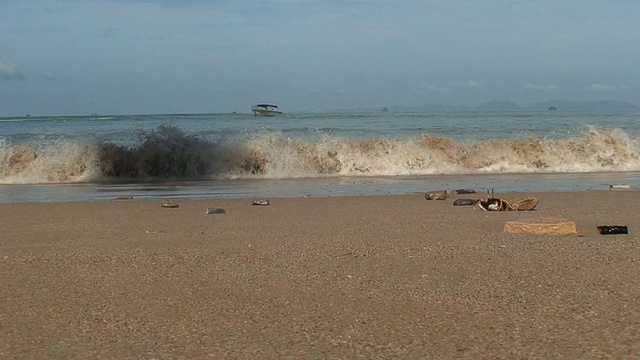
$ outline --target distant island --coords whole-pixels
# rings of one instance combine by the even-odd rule
[[[493,100],[477,106],[456,105],[446,104],[429,104],[421,106],[410,107],[404,106],[393,106],[385,107],[383,111],[404,111],[437,112],[508,112],[531,111],[560,111],[583,112],[631,112],[640,111],[640,107],[631,103],[623,101],[606,100],[598,101],[578,101],[556,100],[536,103],[526,106],[522,106],[515,102],[506,100]]]

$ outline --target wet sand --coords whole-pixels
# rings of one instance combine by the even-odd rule
[[[251,206],[251,200],[180,201],[177,209],[160,208],[160,201],[127,200],[72,203],[37,203],[0,205],[0,358],[71,359],[106,358],[167,359],[226,358],[252,359],[444,358],[620,358],[640,355],[640,192],[624,191],[570,193],[508,194],[505,198],[539,197],[537,212],[484,212],[452,205],[453,199],[427,202],[421,194],[406,196],[271,199],[270,206]],[[560,217],[576,222],[579,235],[555,237],[503,233],[505,221]],[[596,225],[629,225],[629,235],[599,235]],[[224,207],[226,214],[204,215],[207,207]]]

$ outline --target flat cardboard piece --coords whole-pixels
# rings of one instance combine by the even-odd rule
[[[509,221],[504,225],[504,233],[516,233],[529,234],[553,236],[563,236],[577,233],[576,225],[575,222],[563,219],[553,218],[549,218],[545,219],[533,219],[517,221]]]

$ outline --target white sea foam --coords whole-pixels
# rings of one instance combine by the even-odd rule
[[[331,136],[325,136],[313,141],[289,138],[278,132],[257,134],[240,141],[214,142],[186,133],[174,126],[161,126],[154,130],[140,134],[140,143],[127,146],[105,143],[83,143],[76,140],[11,145],[0,141],[0,183],[43,183],[109,181],[120,178],[131,179],[176,178],[192,179],[213,178],[285,178],[343,176],[375,176],[490,173],[542,173],[636,171],[640,170],[640,150],[637,139],[618,129],[603,129],[589,128],[579,135],[560,139],[494,139],[479,141],[457,141],[447,138],[424,135],[409,139],[376,138],[360,140]]]
[[[278,134],[259,135],[249,140],[247,144],[260,166],[258,171],[250,174],[244,173],[239,169],[232,175],[242,177],[259,175],[268,178],[308,177],[334,175],[348,176],[413,175],[440,174],[499,173],[624,171],[640,170],[638,142],[620,130],[601,130],[591,129],[579,136],[552,140],[532,138],[524,140],[500,139],[475,142],[456,142],[450,139],[426,135],[416,139],[381,139],[355,140],[331,137],[326,137],[314,143],[290,139]]]
[[[94,179],[96,175],[95,159],[96,147],[74,142],[51,142],[35,148],[21,145],[9,146],[4,145],[0,146],[0,183],[17,183],[21,184],[42,183],[82,182]]]

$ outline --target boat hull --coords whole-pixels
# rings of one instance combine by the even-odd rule
[[[253,110],[252,110],[255,116],[274,116],[282,114],[282,112],[280,111],[269,110],[259,109],[255,109]]]
[[[278,115],[283,113],[281,112],[277,105],[268,103],[262,103],[264,104],[259,104],[252,106],[251,110],[252,110],[255,116],[273,116]]]

